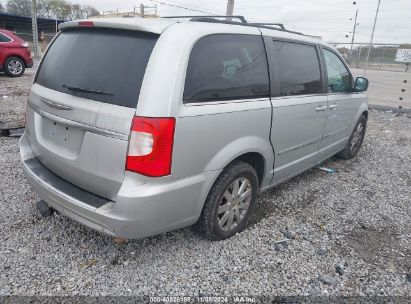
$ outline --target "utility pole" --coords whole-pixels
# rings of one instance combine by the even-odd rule
[[[143,18],[144,18],[145,13],[145,9],[144,4],[141,4],[140,7],[140,17]]]
[[[234,8],[234,0],[227,0],[227,6],[226,15],[229,16],[233,16]],[[227,18],[227,20],[232,20],[232,18]]]
[[[354,43],[356,28],[357,24],[358,8],[356,11],[354,25],[352,37],[351,46],[351,53],[352,55],[353,47],[353,43]]]
[[[39,59],[39,44],[38,37],[37,18],[37,9],[36,0],[32,0],[31,15],[32,13],[32,33],[33,37],[34,55],[35,59]]]
[[[377,20],[380,6],[381,0],[378,0],[378,4],[376,13],[375,17],[372,31],[371,36],[370,42],[369,44],[369,48],[367,54],[366,61],[364,69],[364,75],[365,75],[367,68],[369,60],[369,58],[373,41],[374,34]]]

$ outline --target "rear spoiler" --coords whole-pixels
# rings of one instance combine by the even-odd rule
[[[71,21],[60,24],[58,28],[60,31],[64,31],[68,29],[86,27],[109,28],[116,29],[120,29],[140,31],[152,33],[157,34],[161,34],[167,27],[178,22],[172,20],[156,19],[129,18],[93,18],[95,19],[79,20]]]

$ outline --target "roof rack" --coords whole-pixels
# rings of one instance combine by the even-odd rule
[[[296,34],[300,35],[304,35],[303,33],[294,31],[287,30],[282,23],[251,23],[247,22],[244,16],[238,15],[231,16],[225,15],[198,15],[194,16],[168,16],[162,18],[180,19],[187,18],[194,22],[222,23],[225,24],[233,24],[237,25],[264,28]],[[232,21],[232,19],[239,19],[241,22],[236,21]],[[227,20],[218,20],[221,18],[225,18]]]
[[[249,23],[245,20],[244,16],[236,15],[231,16],[225,15],[196,15],[194,16],[169,16],[163,17],[161,18],[187,19],[185,18],[191,19],[195,19],[199,18],[203,19],[213,19],[224,18],[228,21],[230,21],[233,19],[239,19],[241,23]]]
[[[303,33],[289,30],[285,28],[285,26],[281,23],[250,23],[246,24],[249,26],[253,26],[258,27],[282,31],[299,35],[304,35]],[[278,28],[273,27],[273,26],[277,26]]]
[[[248,23],[249,25],[260,26],[265,26],[269,25],[268,26],[272,25],[277,26],[284,30],[286,30],[286,29],[282,23]]]

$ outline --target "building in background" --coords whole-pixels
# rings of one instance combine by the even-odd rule
[[[14,15],[5,13],[0,13],[0,28],[14,32],[16,35],[29,42],[32,42],[32,21],[31,17],[27,17]],[[37,18],[38,30],[38,36],[41,44],[48,44],[58,31],[58,24],[65,22],[62,20],[48,19],[42,18]]]
[[[117,9],[118,10],[108,11],[104,11],[96,18],[114,18],[118,17],[131,18],[157,18],[158,14],[157,5],[144,5],[142,4],[138,6],[134,6],[134,7],[133,11],[127,12],[121,12]]]
[[[110,11],[102,11],[104,12],[100,15],[92,18],[131,18],[139,18],[140,16],[140,14],[132,12],[128,12]]]

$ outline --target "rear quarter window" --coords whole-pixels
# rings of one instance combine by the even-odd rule
[[[216,34],[204,37],[197,42],[190,55],[187,71],[183,98],[185,103],[213,101],[257,98],[269,96],[269,80],[267,62],[265,50],[261,36],[253,35],[227,34]]]
[[[6,34],[0,33],[0,34],[0,42],[10,42],[13,40],[5,35]]]
[[[133,108],[137,106],[138,99],[147,64],[158,37],[156,34],[133,31],[95,28],[93,29],[73,29],[62,32],[56,39],[48,50],[39,70],[36,81],[40,85],[58,91],[111,104]],[[75,90],[69,88],[77,88]]]

